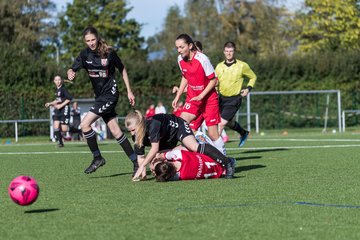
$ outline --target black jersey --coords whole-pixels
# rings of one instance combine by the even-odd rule
[[[145,146],[151,146],[151,143],[159,142],[159,151],[164,150],[171,149],[177,146],[178,142],[183,140],[186,136],[194,135],[187,122],[180,118],[172,114],[157,114],[146,119],[146,132],[142,149],[135,145],[135,152],[139,155],[144,155],[144,150]]]
[[[75,72],[82,68],[83,68],[87,71],[93,87],[96,98],[100,96],[109,94],[113,95],[118,93],[118,90],[115,77],[116,68],[122,73],[124,66],[121,60],[118,56],[115,51],[111,50],[106,57],[102,58],[100,56],[96,51],[93,51],[89,48],[85,48],[87,49],[82,50],[79,56],[75,60],[71,68]]]
[[[68,125],[69,123],[70,117],[70,113],[69,108],[70,102],[60,109],[54,109],[54,121],[60,121],[61,125],[62,124]],[[55,94],[56,100],[58,103],[62,103],[67,100],[72,100],[72,97],[64,86],[65,85],[63,85],[56,89]]]
[[[179,118],[174,115],[170,114],[158,114],[151,117],[146,120],[146,130],[147,136],[146,136],[149,140],[150,142],[169,141],[173,139],[177,139],[177,135],[179,127]]]
[[[73,97],[72,97],[64,86],[65,85],[61,85],[60,87],[56,89],[55,93],[56,101],[57,99],[58,103],[62,103],[66,100],[72,100]],[[68,105],[71,103],[66,104]]]

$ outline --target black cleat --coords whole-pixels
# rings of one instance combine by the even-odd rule
[[[64,146],[64,144],[62,143],[58,143],[56,146],[56,148],[63,148]]]
[[[225,172],[225,177],[226,179],[230,179],[233,178],[235,170],[236,163],[236,159],[234,158],[229,157],[228,160],[229,158],[229,163],[226,165],[225,166],[226,174]]]
[[[133,163],[133,172],[132,176],[133,178],[136,173],[139,167],[138,162],[136,159]]]
[[[95,172],[98,168],[102,166],[106,163],[104,158],[101,157],[100,159],[94,159],[88,168],[86,168],[84,172],[87,174],[89,174]]]

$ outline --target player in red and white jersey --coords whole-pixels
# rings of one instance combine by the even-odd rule
[[[218,149],[223,153],[224,143],[218,132],[218,124],[220,121],[220,114],[218,100],[218,96],[215,89],[216,81],[215,71],[207,56],[201,52],[197,51],[193,41],[189,35],[185,34],[181,34],[177,38],[175,42],[176,47],[180,55],[178,57],[178,62],[182,75],[182,80],[176,95],[172,103],[173,108],[175,108],[182,94],[187,87],[186,96],[186,100],[180,117],[191,124],[192,121],[199,116],[202,115],[208,128],[208,135]],[[200,126],[191,126],[194,131]]]
[[[171,151],[164,153],[159,154],[151,163],[150,167],[157,180],[163,182],[163,181],[180,180],[194,180],[198,179],[219,178],[223,175],[224,170],[221,165],[217,163],[209,157],[203,154],[198,153],[194,152],[190,152],[186,150],[175,149]]]

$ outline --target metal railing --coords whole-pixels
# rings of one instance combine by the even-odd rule
[[[346,124],[345,121],[345,114],[348,113],[353,113],[357,115],[358,115],[360,114],[360,110],[343,110],[342,113],[342,129],[344,133],[345,131]]]
[[[259,114],[257,113],[250,113],[250,116],[255,116],[255,127],[256,133],[259,133]],[[247,113],[243,113],[237,112],[236,117],[236,121],[239,122],[239,116],[245,116],[249,115]]]
[[[25,120],[0,120],[0,123],[14,123],[15,127],[15,142],[18,142],[18,123],[23,123],[40,122],[49,122],[50,124],[50,120],[48,119],[29,119]]]
[[[258,95],[283,95],[302,94],[306,94],[331,93],[336,93],[337,95],[337,106],[338,124],[338,128],[340,133],[342,132],[341,101],[341,94],[340,90],[301,90],[299,91],[276,91],[256,92],[251,92],[251,93],[247,95],[247,130],[250,131],[251,129],[251,118],[250,120],[251,114],[251,97],[249,96]]]

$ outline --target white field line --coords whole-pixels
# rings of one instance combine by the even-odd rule
[[[348,145],[330,145],[308,146],[289,146],[267,147],[263,147],[233,148],[226,148],[227,151],[251,150],[264,150],[285,149],[311,149],[332,148],[345,148],[356,147],[360,147],[360,144],[352,144]],[[91,152],[87,151],[58,151],[56,152],[4,152],[0,153],[0,155],[31,155],[62,154],[88,154]],[[121,153],[125,152],[120,150],[118,151],[100,151],[103,153]]]
[[[267,139],[261,138],[249,138],[248,140],[249,142],[254,141],[282,141],[287,142],[285,141],[302,142],[360,142],[360,139],[298,139],[278,138]],[[0,148],[5,147],[29,146],[42,146],[46,145],[53,146],[55,147],[55,143],[54,143],[48,142],[50,143],[35,143],[15,144],[6,144],[0,145]],[[86,142],[65,142],[66,145],[82,145],[86,146]],[[101,145],[101,143],[108,144],[117,143],[113,141],[103,141],[98,144]],[[232,141],[237,141],[240,139],[229,139]]]
[[[303,142],[360,142],[360,139],[289,139],[285,138],[277,139],[275,138],[271,139],[253,138],[249,138],[249,141],[286,141]],[[230,140],[236,141],[239,139],[232,139]]]
[[[331,148],[343,148],[356,147],[360,147],[360,144],[351,144],[349,145],[328,145],[310,146],[287,146],[269,147],[256,147],[250,148],[252,147],[244,148],[245,147],[237,148],[226,148],[226,151],[230,151],[247,150],[266,150],[285,149],[312,149]]]
[[[0,151],[0,155],[39,155],[56,154],[90,154],[90,151],[59,151],[57,152],[3,152],[1,153]],[[103,153],[121,153],[125,151],[123,151],[100,151]]]

